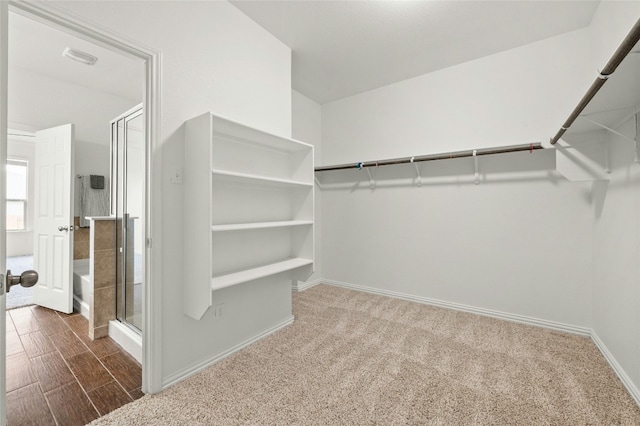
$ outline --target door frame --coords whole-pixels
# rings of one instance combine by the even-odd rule
[[[161,161],[160,136],[161,52],[74,15],[62,9],[41,2],[37,4],[18,0],[8,0],[9,11],[17,13],[134,59],[143,61],[145,70],[145,78],[143,100],[145,115],[145,221],[144,238],[146,242],[145,255],[145,287],[143,304],[142,363],[142,391],[146,393],[156,393],[162,391],[161,360],[161,292],[162,284],[160,271],[161,205]],[[6,37],[0,37],[4,41],[0,46],[0,67],[0,92],[6,94],[8,87],[6,76],[6,66],[8,46]],[[7,110],[6,95],[3,95],[0,101],[0,149],[6,149]],[[6,357],[5,341],[6,327],[2,326],[0,344],[1,356]],[[2,16],[4,12],[0,9],[0,19],[9,19]],[[1,326],[4,322],[4,316],[0,321]]]
[[[7,107],[8,69],[8,45],[7,41],[8,29],[8,6],[6,2],[0,1],[0,166],[2,171],[0,175],[0,231],[6,234],[6,180],[6,169],[3,165],[6,161],[8,122]],[[4,277],[6,270],[6,238],[1,238],[0,247],[0,330],[0,426],[6,426],[6,307],[6,301]]]

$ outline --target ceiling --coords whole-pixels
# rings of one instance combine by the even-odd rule
[[[9,50],[10,66],[25,69],[47,75],[49,77],[102,91],[125,98],[134,100],[142,98],[142,78],[132,78],[140,73],[141,63],[64,32],[18,14],[12,12],[9,22]],[[62,56],[62,52],[67,47],[75,48],[98,57],[98,61],[92,67],[74,61]]]
[[[588,26],[598,6],[599,1],[438,1],[434,0],[410,1],[328,1],[232,0],[231,3],[292,49],[292,87],[312,100],[322,104],[410,78]]]
[[[144,62],[129,58],[12,11],[9,16],[9,43],[8,60],[9,68],[8,116],[12,131],[33,131],[68,123],[75,123],[75,139],[91,142],[107,144],[109,140],[109,121],[142,102],[144,83]],[[62,52],[68,46],[98,56],[97,62],[91,67],[62,56]]]
[[[321,104],[325,103],[559,34],[588,26],[598,5],[598,1],[391,1],[270,1],[231,1],[235,6],[282,41],[292,49],[292,88]],[[56,80],[106,93],[113,96],[134,101],[142,99],[141,63],[12,12],[9,23],[9,65],[14,75],[24,70]],[[86,66],[62,57],[62,51],[67,45],[91,53],[99,58],[95,66]],[[41,103],[39,99],[34,99],[33,105]]]

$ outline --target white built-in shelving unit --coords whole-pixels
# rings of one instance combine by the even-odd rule
[[[215,300],[216,290],[279,274],[285,280],[307,279],[313,269],[314,179],[313,146],[308,144],[267,133],[212,114],[207,113],[186,122],[185,160],[184,173],[184,286],[185,314],[199,320]]]

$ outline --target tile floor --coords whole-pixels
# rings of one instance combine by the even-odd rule
[[[7,311],[7,411],[8,425],[53,425],[64,426],[83,425],[142,396],[141,387],[141,365],[109,337],[91,341],[88,337],[88,321],[79,314],[66,315],[37,306],[30,306]]]

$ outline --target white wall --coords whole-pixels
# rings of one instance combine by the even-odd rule
[[[34,212],[33,208],[34,194],[34,185],[35,181],[34,177],[35,169],[34,165],[35,155],[35,146],[33,142],[28,140],[28,137],[20,137],[20,140],[9,137],[7,143],[7,152],[8,158],[14,158],[28,161],[28,175],[27,226],[27,230],[23,231],[9,232],[6,233],[6,248],[8,257],[33,254],[33,230]]]
[[[321,146],[322,134],[322,123],[321,106],[317,103],[298,92],[294,90],[292,92],[292,138],[314,145],[314,158],[315,164],[320,164],[322,152]],[[321,240],[322,218],[321,212],[322,200],[322,194],[316,184],[315,190],[314,219],[314,250],[315,254],[314,271],[312,275],[305,281],[310,284],[318,280],[322,277],[322,259]],[[305,286],[301,282],[299,286]]]
[[[79,140],[91,141],[95,143],[109,144],[109,121],[140,103],[141,99],[133,100],[52,78],[45,75],[16,67],[10,69],[9,84],[11,89],[8,94],[9,104],[9,122],[15,127],[33,131],[70,123],[75,123],[75,138]],[[143,71],[143,67],[140,63],[140,75]]]
[[[538,152],[480,158],[481,185],[473,185],[473,162],[470,158],[422,164],[422,174],[429,177],[421,188],[411,184],[416,171],[411,167],[395,166],[372,170],[379,186],[371,192],[365,171],[323,172],[322,208],[323,278],[383,290],[582,327],[590,326],[591,235],[589,186],[566,182],[555,173],[554,152]],[[587,71],[590,63],[589,30],[583,29],[324,105],[322,109],[323,165],[533,142],[553,135],[585,91],[592,77]]]
[[[597,70],[601,70],[624,39],[637,20],[640,15],[640,2],[632,1],[602,0],[599,5],[593,18],[590,26],[592,61],[592,65],[591,70],[595,79]]]
[[[601,139],[608,141],[612,172],[607,186],[600,185],[595,191],[597,202],[593,211],[594,220],[593,227],[594,240],[593,261],[593,327],[594,331],[635,387],[635,397],[640,399],[640,310],[640,166],[634,162],[634,147],[632,143],[610,132]],[[640,16],[640,2],[613,2],[607,1],[600,4],[592,23],[592,36],[601,67],[623,39],[626,33]],[[634,120],[632,119],[616,129],[631,138],[637,137]],[[602,47],[603,41],[608,42]]]
[[[79,175],[101,175],[105,176],[105,190],[109,191],[110,177],[110,146],[100,143],[93,143],[80,140],[74,140],[74,176]],[[78,216],[80,209],[80,190],[79,179],[74,177],[75,190],[74,195],[74,216]],[[108,131],[109,126],[108,122],[102,124]]]
[[[208,1],[186,2],[71,2],[51,2],[126,37],[142,43],[162,52],[162,103],[160,149],[163,170],[172,167],[183,167],[184,121],[207,111],[211,111],[258,128],[287,137],[291,137],[291,52],[288,48],[227,2]],[[162,224],[161,245],[154,248],[162,269],[150,285],[162,287],[162,374],[165,382],[179,376],[198,363],[208,360],[290,316],[290,287],[269,281],[257,286],[241,285],[218,292],[219,301],[225,303],[224,319],[216,321],[208,312],[200,322],[183,315],[182,305],[182,186],[168,183],[168,173],[163,173],[161,182],[153,182],[161,186],[162,200],[161,220]]]
[[[374,171],[379,186],[371,192],[365,172],[323,173],[323,278],[426,298],[584,327],[590,325],[590,284],[591,241],[588,186],[565,182],[554,173],[554,153],[543,152],[480,158],[481,184],[473,185],[473,163],[471,159],[422,164],[422,174],[431,176],[420,189],[410,183],[415,171],[410,167],[388,167]],[[590,83],[589,30],[583,29],[324,105],[322,109],[323,165],[531,142],[552,137]],[[354,191],[355,182],[363,183]]]
[[[636,386],[640,389],[640,191],[640,166],[634,162],[634,145],[611,133],[608,137],[612,171],[608,185],[597,188],[598,202],[593,210],[594,223],[593,280],[593,329]],[[631,137],[635,137],[634,121],[630,120],[618,130]]]
[[[584,327],[590,324],[590,281],[591,243],[588,186],[565,182],[553,172],[556,163],[552,152],[538,152],[533,154],[523,153],[480,159],[481,183],[473,185],[473,163],[471,159],[451,160],[422,166],[423,187],[413,185],[414,169],[404,166],[382,168],[374,171],[377,187],[373,191],[368,188],[368,178],[364,172],[353,171],[325,173],[323,177],[323,278],[339,282],[365,286],[380,290],[546,320],[568,325]]]
[[[539,141],[544,136],[548,138],[557,131],[592,81],[588,29],[583,29],[414,78],[322,106],[323,165],[389,158]]]

